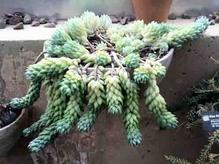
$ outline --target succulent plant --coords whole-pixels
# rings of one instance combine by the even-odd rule
[[[35,64],[28,66],[25,74],[30,83],[30,87],[25,97],[12,99],[8,104],[15,109],[21,109],[31,105],[38,99],[41,84],[45,84],[47,92],[47,107],[45,112],[40,119],[28,128],[23,131],[26,137],[35,132],[40,132],[37,138],[30,142],[29,147],[31,151],[38,152],[54,139],[59,134],[68,133],[76,123],[80,132],[86,132],[90,130],[104,106],[108,107],[108,112],[115,115],[121,114],[127,134],[127,139],[130,144],[134,146],[139,145],[142,140],[142,135],[139,128],[140,113],[139,115],[138,83],[143,83],[148,86],[145,92],[145,103],[159,124],[163,128],[173,128],[177,127],[178,120],[172,113],[167,110],[166,103],[164,99],[161,95],[156,81],[158,77],[165,75],[165,68],[156,60],[166,54],[169,48],[182,46],[184,42],[198,37],[207,27],[209,23],[207,19],[203,17],[199,19],[190,26],[178,27],[165,23],[160,23],[153,22],[146,25],[141,21],[135,21],[126,25],[113,24],[107,15],[98,16],[91,12],[86,12],[80,17],[75,17],[67,21],[62,28],[56,30],[50,39],[44,43],[44,50],[47,54],[44,59]]]

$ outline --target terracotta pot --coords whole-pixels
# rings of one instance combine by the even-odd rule
[[[11,149],[15,144],[18,139],[19,139],[22,134],[23,125],[24,121],[24,117],[25,109],[22,110],[22,111],[15,121],[4,127],[0,129],[0,156],[5,156]]]
[[[163,22],[167,20],[169,12],[172,2],[172,0],[132,0],[133,7],[135,15],[137,19],[141,19],[144,20],[145,23],[148,23],[152,21]]]

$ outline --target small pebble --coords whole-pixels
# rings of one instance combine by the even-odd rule
[[[0,29],[4,29],[6,26],[6,20],[2,18],[0,18]]]
[[[48,23],[44,25],[44,27],[49,28],[55,28],[56,26],[56,24],[54,23]]]
[[[215,23],[219,23],[219,16],[216,16],[215,21]]]
[[[31,25],[31,26],[35,27],[40,26],[40,22],[36,20],[34,20]]]
[[[25,14],[24,18],[23,19],[23,23],[26,24],[31,24],[32,22],[32,18],[29,14]]]
[[[53,17],[51,17],[50,19],[49,17],[48,23],[52,23],[56,25],[57,23],[57,18]]]
[[[210,25],[215,25],[215,20],[211,19],[213,20],[210,20]]]
[[[18,16],[23,18],[25,16],[24,12],[21,12],[17,11],[13,13],[14,16]]]
[[[112,23],[118,23],[120,20],[114,15],[110,15],[110,16]]]
[[[11,13],[5,13],[5,17],[8,18],[14,17],[13,16],[13,14]]]
[[[39,20],[40,24],[44,24],[48,23],[48,18],[44,17],[41,17]]]
[[[120,23],[123,25],[127,24],[128,20],[128,18],[126,17],[122,17],[124,18],[120,18]]]
[[[216,19],[216,15],[210,14],[208,15],[209,19]]]
[[[23,21],[23,18],[20,16],[13,15],[13,16],[7,19],[7,23],[10,25],[15,25]]]
[[[169,14],[168,18],[169,20],[173,20],[177,19],[177,17],[175,13],[170,13],[172,14]]]
[[[24,29],[24,26],[22,22],[21,22],[17,24],[16,24],[13,29],[16,30]]]
[[[135,16],[133,15],[129,15],[128,17],[127,15],[128,21],[129,22],[131,22],[135,20]]]
[[[181,17],[183,19],[191,19],[191,16],[184,14],[182,14]]]

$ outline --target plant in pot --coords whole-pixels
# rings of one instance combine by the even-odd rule
[[[172,48],[182,46],[183,43],[198,37],[207,27],[209,23],[207,18],[202,17],[189,26],[179,27],[170,24],[153,22],[149,24],[144,24],[143,21],[135,21],[126,25],[113,24],[107,15],[98,16],[91,12],[85,12],[79,17],[75,17],[67,21],[63,27],[57,29],[49,40],[44,43],[44,58],[35,64],[28,66],[25,73],[26,77],[30,82],[30,86],[26,96],[19,98],[14,98],[9,101],[8,106],[14,111],[23,109],[33,104],[38,97],[41,84],[46,87],[47,102],[47,107],[44,113],[39,120],[23,131],[24,135],[28,136],[35,132],[39,132],[39,136],[29,143],[28,147],[33,152],[38,152],[60,134],[65,134],[69,132],[75,123],[77,128],[80,132],[86,132],[91,129],[104,106],[106,106],[109,113],[115,115],[122,115],[124,124],[127,134],[127,139],[130,144],[134,146],[139,145],[142,140],[142,135],[139,128],[139,101],[138,96],[139,88],[139,84],[144,84],[148,86],[145,92],[145,103],[159,124],[161,128],[176,128],[178,122],[176,117],[170,112],[167,109],[165,100],[160,93],[156,79],[165,75],[166,69],[159,61],[166,61],[166,57]]]

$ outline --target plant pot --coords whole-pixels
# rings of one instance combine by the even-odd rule
[[[0,129],[0,156],[3,156],[7,154],[15,144],[17,140],[18,140],[22,133],[24,117],[25,109],[22,110],[22,111],[15,121],[4,127]]]
[[[211,110],[217,112],[219,112],[219,102],[217,102],[213,104]]]
[[[169,67],[173,57],[174,51],[173,47],[172,49],[170,49],[168,53],[160,59],[157,61],[159,62],[164,66],[166,67],[166,71],[167,71]],[[160,83],[162,81],[163,77],[161,77],[157,79],[157,82]]]
[[[172,60],[173,55],[174,53],[174,49],[172,49],[174,48],[170,49],[168,53],[160,59],[158,60],[162,65],[166,67],[167,71],[169,67]]]
[[[136,18],[136,19],[140,19],[144,20],[145,23],[148,23],[152,21],[163,22],[167,20],[169,12],[172,2],[172,0],[132,0],[133,7]]]

